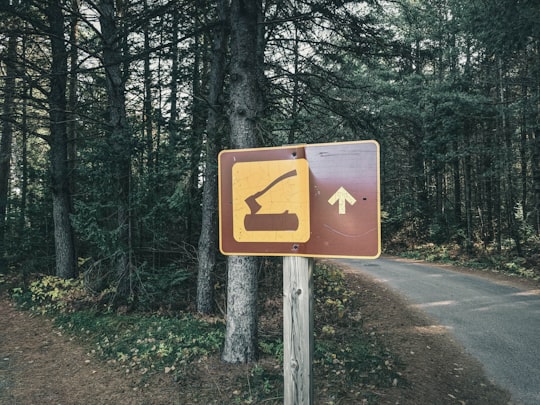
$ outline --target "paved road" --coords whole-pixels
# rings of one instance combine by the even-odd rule
[[[407,297],[412,304],[426,312],[441,324],[447,327],[466,349],[484,365],[486,373],[497,384],[511,392],[513,403],[527,405],[540,405],[540,291],[524,290],[509,286],[497,284],[483,278],[450,271],[417,263],[387,259],[379,259],[374,261],[362,260],[339,260],[373,276]]]

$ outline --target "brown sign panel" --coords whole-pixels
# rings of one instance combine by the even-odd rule
[[[380,201],[379,144],[374,141],[302,145],[274,148],[247,149],[223,151],[219,156],[219,184],[220,248],[223,254],[242,255],[264,255],[320,257],[348,257],[375,258],[380,255]]]

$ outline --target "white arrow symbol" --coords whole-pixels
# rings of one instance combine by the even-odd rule
[[[338,213],[341,215],[346,214],[346,202],[353,206],[356,202],[356,200],[344,187],[340,187],[330,198],[328,201],[329,204],[332,205],[339,201],[339,206]]]

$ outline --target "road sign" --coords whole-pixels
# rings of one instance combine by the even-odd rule
[[[374,141],[301,145],[273,148],[245,149],[222,151],[219,156],[219,186],[220,248],[223,254],[323,257],[351,257],[374,258],[380,255],[380,205],[379,144]]]

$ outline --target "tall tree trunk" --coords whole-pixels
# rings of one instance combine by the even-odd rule
[[[189,236],[189,242],[194,245],[198,239],[196,223],[199,214],[201,201],[199,187],[199,180],[203,135],[205,127],[205,118],[202,89],[202,80],[201,76],[203,47],[201,45],[199,36],[197,33],[194,38],[194,59],[192,75],[192,95],[191,114],[192,122],[191,139],[189,144],[191,153],[188,186],[188,193],[189,197],[186,229]],[[195,30],[198,30],[199,22],[195,22]]]
[[[429,206],[427,186],[425,167],[426,162],[424,150],[421,146],[423,137],[423,129],[419,127],[416,129],[417,133],[409,142],[410,151],[413,151],[412,157],[413,173],[413,182],[412,187],[416,200],[415,214],[418,219],[418,223],[416,224],[414,229],[416,241],[415,242],[424,240],[428,226],[428,220],[432,211]]]
[[[466,235],[465,246],[467,253],[472,253],[473,245],[473,231],[474,223],[473,225],[472,190],[472,166],[471,157],[468,151],[464,159],[464,172],[465,204]]]
[[[534,124],[532,154],[532,171],[534,195],[534,209],[536,234],[540,236],[540,101],[540,81],[535,82],[535,98],[536,102],[533,110],[534,112]],[[534,76],[539,80],[538,68],[540,68],[540,41],[537,39],[535,48],[536,54],[536,60],[535,71],[538,73]]]
[[[13,116],[15,93],[16,79],[16,69],[15,65],[16,61],[17,37],[14,31],[9,34],[6,62],[6,75],[4,83],[4,99],[2,115],[2,131],[0,143],[0,272],[4,270],[5,266],[4,257],[6,253],[5,240],[6,242],[6,220],[7,206],[9,191],[9,180],[11,168],[11,156],[13,132]]]
[[[77,93],[78,73],[78,50],[79,23],[80,0],[71,0],[70,34],[69,67],[68,105],[67,135],[68,141],[67,148],[68,166],[69,184],[70,188],[69,192],[71,197],[71,206],[70,211],[73,212],[73,197],[76,193],[76,178],[75,178],[77,162],[77,105],[78,97]],[[75,237],[75,244],[74,248],[75,257],[77,257],[77,240]]]
[[[144,40],[144,50],[145,54],[144,61],[144,110],[143,121],[146,140],[146,162],[148,173],[152,172],[152,168],[154,164],[153,126],[152,97],[152,75],[150,62],[150,37],[148,25],[145,25],[143,30]],[[144,13],[148,14],[148,0],[144,0]],[[144,158],[140,160],[144,163]]]
[[[261,8],[261,0],[233,0],[231,7],[231,72],[230,109],[231,143],[233,148],[248,148],[257,146],[257,122],[262,109],[262,96],[259,85],[260,81],[257,55],[258,49],[258,21]],[[254,257],[229,256],[228,261],[227,319],[225,342],[222,358],[227,363],[245,363],[256,360],[257,334],[257,284],[258,260]]]
[[[520,170],[521,193],[521,200],[523,219],[527,218],[529,207],[529,200],[528,196],[529,192],[528,180],[529,166],[529,160],[527,152],[528,133],[527,132],[527,113],[525,107],[522,105],[520,113],[520,145],[519,149],[521,172]],[[523,83],[521,89],[523,99],[528,99],[529,90],[527,85]]]
[[[69,141],[68,146],[69,169],[72,180],[74,174],[76,163],[77,127],[76,122],[77,118],[76,114],[77,106],[78,54],[79,17],[80,4],[80,0],[71,0],[70,42],[69,61],[70,68],[69,77],[68,98],[69,102],[68,109],[68,121],[67,128]],[[71,180],[72,196],[74,192],[74,181]]]
[[[21,235],[25,235],[26,231],[28,188],[28,180],[29,174],[28,165],[28,110],[29,88],[27,81],[23,81],[22,86],[22,95],[23,99],[21,105],[21,176],[21,187],[20,210],[18,221]],[[22,58],[25,59],[27,49],[25,36],[22,37]]]
[[[296,133],[299,125],[298,121],[299,111],[299,101],[300,97],[299,90],[299,45],[299,38],[298,27],[295,22],[294,31],[294,61],[293,68],[294,66],[293,77],[293,92],[292,96],[291,117],[291,126],[289,130],[288,139],[288,144],[294,144],[296,141]]]
[[[500,115],[501,122],[500,127],[505,148],[505,152],[503,158],[503,173],[500,174],[505,178],[505,196],[506,214],[508,230],[516,245],[516,250],[519,256],[522,256],[521,239],[518,226],[516,222],[514,208],[515,210],[515,192],[513,170],[513,159],[512,152],[513,146],[506,111],[506,91],[503,65],[501,57],[498,61],[499,87]]]
[[[537,235],[540,235],[540,121],[536,123],[536,127],[534,132],[533,159],[533,180],[534,184],[535,206],[535,223],[536,231]]]
[[[218,193],[217,178],[218,174],[216,161],[221,142],[219,125],[222,119],[223,109],[220,99],[223,89],[227,49],[227,43],[229,35],[228,24],[228,0],[219,0],[218,5],[218,17],[220,23],[214,33],[211,68],[209,79],[208,101],[209,105],[206,129],[207,134],[206,145],[206,161],[204,177],[202,208],[202,223],[198,246],[197,310],[201,313],[212,313],[214,309],[213,288],[213,274],[215,269],[217,250],[217,197]]]
[[[178,35],[179,27],[179,12],[175,6],[172,11],[172,27],[171,52],[170,52],[172,61],[171,66],[170,98],[170,118],[168,127],[169,137],[169,142],[172,152],[172,156],[175,156],[176,147],[178,142],[178,89],[179,67]]]
[[[117,234],[116,270],[118,282],[117,294],[120,299],[129,298],[133,293],[132,284],[130,201],[131,160],[131,137],[127,122],[127,117],[125,105],[125,76],[122,70],[123,56],[123,35],[117,25],[117,19],[123,10],[118,6],[118,16],[115,12],[115,0],[100,0],[99,7],[103,47],[103,60],[105,69],[109,106],[108,140],[113,156],[112,168],[116,186]]]
[[[75,276],[76,270],[74,235],[70,220],[71,208],[71,201],[69,179],[68,152],[67,119],[66,105],[67,67],[68,55],[64,38],[64,18],[61,1],[51,0],[48,4],[46,11],[50,31],[49,34],[51,43],[52,57],[49,100],[51,135],[50,133],[52,188],[54,231],[56,262],[56,275],[63,278],[70,278]]]
[[[457,140],[454,140],[452,144],[453,144],[453,152],[455,156],[452,161],[453,173],[454,195],[454,225],[461,229],[462,215],[462,199],[461,176],[460,164],[459,151],[459,145]]]

